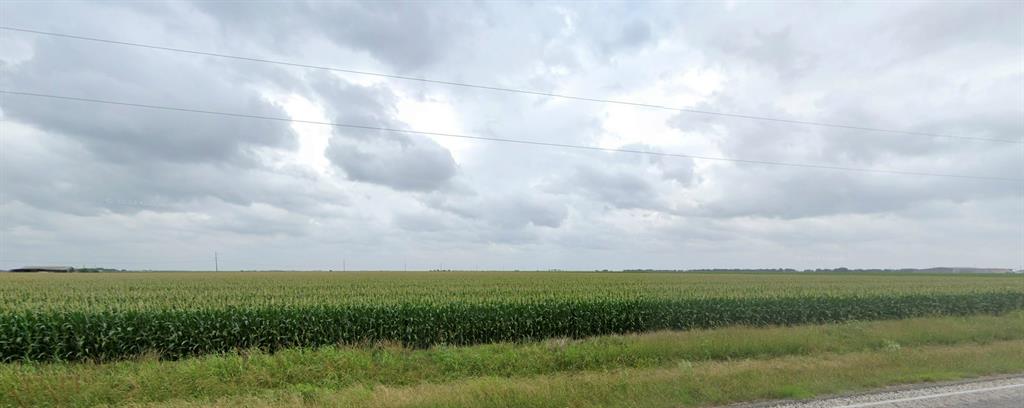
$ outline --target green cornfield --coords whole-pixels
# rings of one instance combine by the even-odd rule
[[[782,325],[945,315],[998,314],[1024,308],[1024,277],[1017,275],[801,274],[510,272],[367,272],[363,273],[293,272],[42,274],[0,274],[0,361],[36,361],[113,360],[148,354],[170,359],[251,348],[273,351],[282,348],[377,342],[397,342],[416,347],[533,340],[554,337],[577,337],[669,329],[710,328],[731,325]]]

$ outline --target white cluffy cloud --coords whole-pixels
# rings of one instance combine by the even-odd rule
[[[406,133],[157,110],[4,94],[0,103],[0,268],[40,263],[155,269],[205,269],[217,250],[226,269],[339,269],[343,258],[349,269],[445,268],[544,269],[750,267],[922,267],[938,265],[1021,267],[1024,262],[1024,189],[1020,183],[808,169],[510,144]],[[308,2],[260,3],[4,2],[0,8],[6,26],[356,70],[684,108],[992,139],[1021,140],[1024,133],[1024,66],[1022,60],[1024,6],[1018,3],[866,4],[584,4]],[[0,30],[0,85],[2,89],[322,122],[667,153],[861,168],[1024,178],[1024,145],[799,125],[514,93],[145,49]]]

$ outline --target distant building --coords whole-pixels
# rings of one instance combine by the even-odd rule
[[[66,266],[26,266],[18,268],[12,269],[11,268],[10,272],[57,272],[61,273],[74,272],[75,268]]]

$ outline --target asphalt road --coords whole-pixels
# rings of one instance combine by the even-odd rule
[[[803,402],[793,402],[761,405],[762,407],[783,408],[943,408],[958,408],[962,407],[979,408],[1024,408],[1024,376],[1014,377],[931,386],[923,386],[912,388],[861,394],[844,397],[835,397]]]

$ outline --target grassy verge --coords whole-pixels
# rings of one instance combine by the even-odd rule
[[[372,394],[375,386],[400,387],[463,381],[479,377],[509,379],[626,369],[664,369],[701,361],[720,361],[863,352],[883,353],[923,346],[985,344],[1011,340],[1024,340],[1024,311],[1001,316],[923,318],[898,321],[860,322],[811,326],[748,328],[741,327],[683,332],[659,332],[640,335],[610,336],[578,340],[558,339],[535,343],[411,349],[394,346],[340,347],[286,350],[273,354],[258,352],[207,356],[177,361],[149,359],[100,364],[87,363],[19,364],[0,364],[0,400],[16,405],[86,406],[99,404],[142,403],[175,400],[211,400],[238,395],[258,395],[274,389],[284,393],[282,399],[309,391],[318,395],[324,390],[364,390]]]
[[[823,394],[877,387],[890,384],[965,378],[989,374],[1019,372],[1024,370],[1024,341],[1008,341],[981,345],[936,346],[813,356],[793,356],[762,360],[747,360],[724,362],[682,363],[670,368],[624,369],[600,372],[565,373],[529,378],[477,378],[442,384],[426,384],[404,387],[367,386],[361,385],[334,390],[302,385],[257,395],[199,402],[180,400],[166,402],[157,406],[240,406],[253,407],[276,406],[443,407],[461,406],[472,407],[663,407],[720,405],[734,402],[782,398],[802,398]]]

